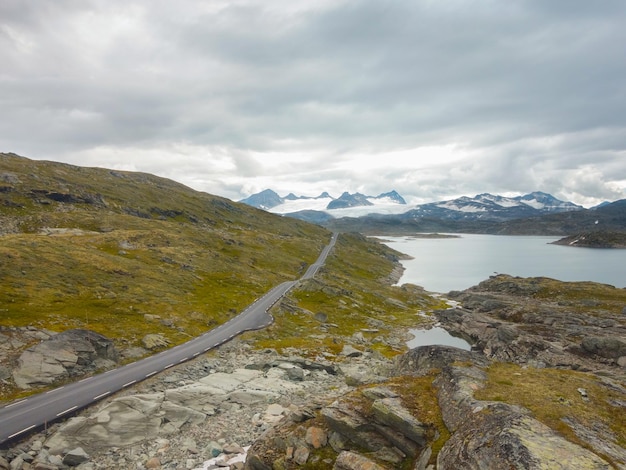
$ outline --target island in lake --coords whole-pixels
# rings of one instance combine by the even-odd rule
[[[616,232],[599,231],[595,232],[589,232],[565,237],[552,243],[559,245],[594,248],[626,248],[626,233],[622,232]]]

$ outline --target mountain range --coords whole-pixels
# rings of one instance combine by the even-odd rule
[[[291,193],[283,197],[279,196],[276,192],[270,189],[267,189],[239,201],[254,207],[276,213],[290,213],[305,210],[329,210],[392,204],[393,205],[406,205],[404,198],[394,190],[387,193],[383,193],[377,196],[367,196],[357,192],[353,194],[345,191],[339,198],[334,198],[328,192],[324,192],[315,197],[297,196]]]
[[[310,221],[317,222],[334,218],[370,216],[376,214],[402,214],[406,217],[415,218],[432,217],[445,220],[509,220],[546,214],[581,210],[583,207],[570,202],[560,200],[549,194],[537,191],[522,196],[508,197],[486,193],[470,197],[465,196],[460,198],[417,205],[408,205],[403,197],[395,190],[375,196],[368,196],[358,193],[351,194],[345,191],[339,198],[333,198],[327,191],[315,197],[296,196],[292,193],[283,197],[268,189],[240,201],[249,205],[272,212]]]

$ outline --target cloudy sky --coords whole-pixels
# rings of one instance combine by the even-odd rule
[[[0,9],[0,150],[33,158],[148,172],[174,179],[197,189],[237,200],[266,188],[312,196],[328,190],[335,197],[346,191],[375,195],[395,189],[411,202],[425,202],[485,192],[514,195],[540,190],[588,206],[604,200],[626,199],[626,3],[622,0],[514,0],[254,0],[54,0],[1,0]]]

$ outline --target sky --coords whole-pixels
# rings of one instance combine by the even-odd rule
[[[487,192],[511,196],[539,190],[585,206],[626,198],[626,3],[622,0],[498,0],[208,0],[54,0],[1,0],[0,11],[0,149],[30,158],[158,174],[202,191],[238,200],[269,187],[280,194],[315,196],[326,190],[336,198],[344,191],[375,195],[395,189],[413,204]]]

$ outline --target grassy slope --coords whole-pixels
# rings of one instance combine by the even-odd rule
[[[34,161],[8,154],[0,154],[0,233],[4,233],[0,248],[0,323],[5,326],[39,326],[57,331],[84,326],[116,339],[122,346],[135,346],[146,333],[162,333],[173,343],[178,343],[233,315],[271,287],[283,281],[297,278],[317,256],[331,234],[317,226],[277,216],[217,197],[195,191],[169,180],[149,175]],[[145,313],[161,316],[166,322],[146,322]],[[47,228],[76,230],[50,232]]]
[[[314,279],[302,283],[288,295],[288,300],[281,303],[272,311],[276,322],[256,337],[258,347],[273,347],[278,348],[297,347],[301,353],[314,356],[326,350],[338,354],[354,333],[362,333],[366,339],[386,338],[387,342],[373,341],[372,348],[387,356],[392,356],[407,349],[398,330],[417,326],[423,319],[419,314],[443,307],[443,303],[416,286],[392,286],[388,279],[394,267],[399,253],[383,245],[357,234],[342,234],[323,268]],[[314,315],[324,313],[330,326],[326,328]]]

